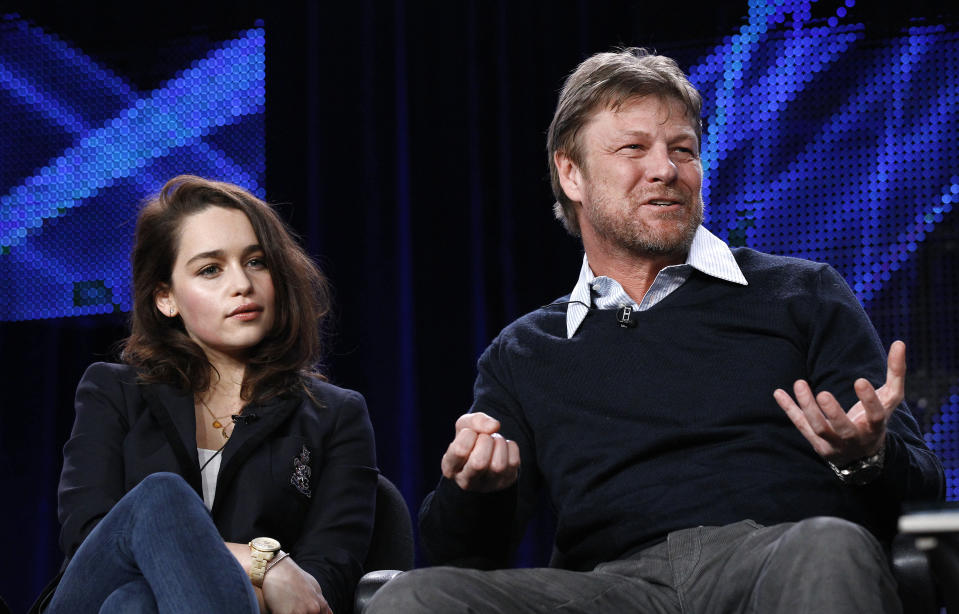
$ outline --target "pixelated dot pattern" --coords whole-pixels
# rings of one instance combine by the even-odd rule
[[[0,157],[0,319],[10,321],[106,313],[130,310],[129,258],[135,215],[140,203],[174,174],[190,173],[234,182],[264,196],[265,29],[260,25],[222,43],[181,71],[171,66],[172,78],[153,91],[142,92],[68,43],[15,16],[6,16],[0,25],[0,129],[5,141]]]
[[[957,440],[956,433],[959,428],[959,385],[955,385],[940,409],[940,417],[938,421],[932,424],[931,428],[925,435],[925,440],[928,446],[935,451],[944,461],[947,484],[947,500],[959,500],[959,465],[954,460],[959,457],[959,440]]]

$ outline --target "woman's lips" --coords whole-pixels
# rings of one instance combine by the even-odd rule
[[[253,320],[261,314],[263,310],[261,306],[254,304],[246,304],[238,307],[228,314],[229,318],[245,321]]]

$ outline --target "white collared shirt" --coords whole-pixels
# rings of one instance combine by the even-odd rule
[[[685,264],[667,266],[660,271],[639,305],[627,294],[617,280],[604,276],[596,277],[590,268],[585,254],[577,283],[570,295],[570,302],[567,308],[567,338],[572,338],[587,315],[590,306],[600,309],[614,309],[624,306],[632,306],[639,311],[645,311],[657,304],[682,285],[689,277],[693,268],[713,277],[742,285],[748,285],[730,249],[724,242],[702,226],[698,226]]]

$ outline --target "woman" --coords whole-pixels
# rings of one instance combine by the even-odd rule
[[[139,214],[132,258],[134,294],[131,336],[123,343],[122,364],[92,364],[77,388],[75,426],[65,449],[59,496],[61,543],[69,562],[46,611],[51,613],[107,610],[199,612],[348,612],[371,534],[377,475],[371,426],[362,396],[326,383],[312,367],[318,358],[320,323],[328,305],[323,277],[269,206],[238,186],[181,175],[169,181]]]

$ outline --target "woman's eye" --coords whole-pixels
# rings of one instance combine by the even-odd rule
[[[253,268],[265,268],[266,264],[265,259],[261,258],[262,257],[258,257],[252,259],[248,261],[247,265]]]
[[[204,267],[199,271],[199,275],[208,277],[215,275],[219,272],[219,267],[216,265],[209,265]]]

